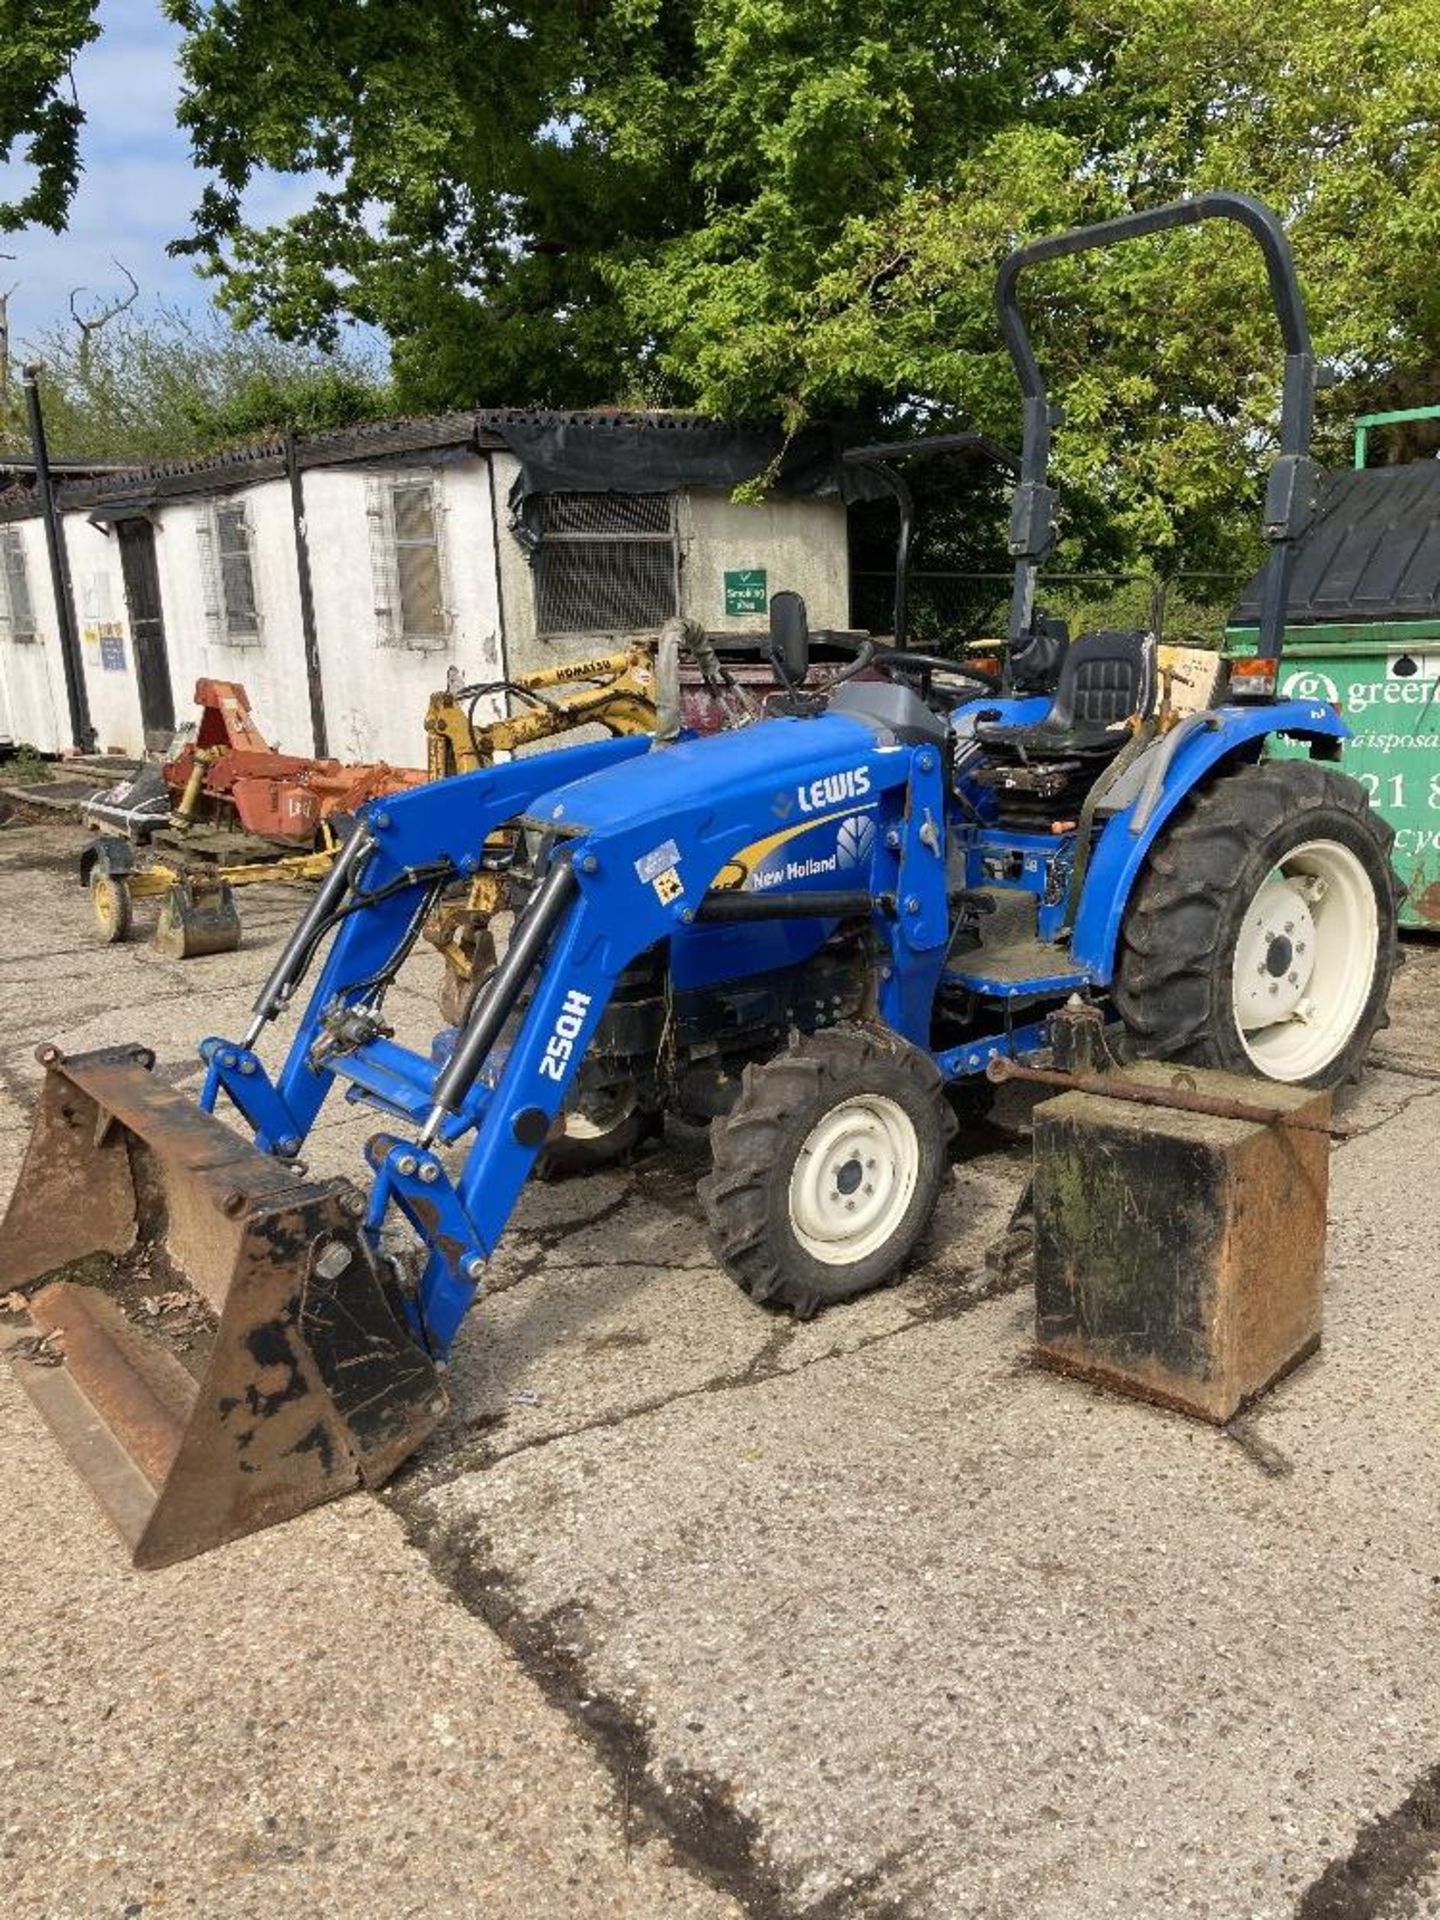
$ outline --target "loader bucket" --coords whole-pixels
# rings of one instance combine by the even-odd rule
[[[149,1052],[123,1047],[66,1058],[46,1046],[44,1087],[20,1178],[0,1232],[0,1293],[25,1295],[0,1322],[0,1340],[18,1377],[143,1569],[164,1566],[282,1520],[358,1486],[378,1486],[432,1432],[447,1404],[436,1368],[397,1319],[360,1226],[363,1199],[347,1180],[308,1183],[153,1077]]]

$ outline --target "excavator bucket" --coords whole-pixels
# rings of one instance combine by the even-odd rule
[[[359,1486],[377,1487],[431,1434],[447,1399],[434,1364],[405,1331],[360,1228],[364,1200],[347,1180],[308,1183],[152,1076],[153,1056],[139,1048],[109,1049],[68,1058],[45,1046],[43,1093],[18,1184],[0,1231],[0,1339],[15,1372],[143,1569],[167,1565],[268,1526]]]
[[[154,948],[168,958],[183,959],[235,951],[241,944],[241,923],[231,886],[222,878],[186,878],[179,879],[163,896],[153,938]]]

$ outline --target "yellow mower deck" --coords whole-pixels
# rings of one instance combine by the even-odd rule
[[[162,1566],[287,1518],[360,1485],[379,1485],[432,1432],[447,1404],[436,1369],[397,1321],[358,1223],[364,1202],[348,1181],[308,1183],[153,1078],[145,1050],[125,1047],[66,1059],[46,1047],[44,1089],[20,1178],[0,1233],[0,1291],[23,1291],[29,1308],[0,1329],[11,1366],[142,1567]],[[192,1294],[209,1352],[177,1353],[127,1309],[145,1288],[172,1297]]]

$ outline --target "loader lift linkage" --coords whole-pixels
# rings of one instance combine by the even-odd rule
[[[752,1298],[804,1314],[877,1285],[900,1270],[935,1207],[953,1125],[946,1090],[983,1087],[991,1062],[1043,1057],[1049,1018],[1073,998],[1104,1006],[1133,1052],[1328,1085],[1356,1071],[1382,1014],[1395,958],[1396,890],[1385,831],[1358,788],[1328,767],[1346,730],[1326,704],[1274,698],[1291,547],[1314,509],[1308,446],[1315,368],[1284,232],[1259,202],[1219,193],[1022,247],[1001,269],[999,315],[1025,397],[1025,441],[1010,538],[1017,571],[1001,690],[982,684],[962,663],[868,644],[819,691],[809,685],[804,603],[785,593],[771,601],[772,658],[785,691],[763,721],[709,737],[620,738],[572,746],[385,798],[366,807],[265,982],[242,1040],[206,1039],[202,1111],[180,1121],[173,1096],[136,1062],[50,1057],[38,1127],[0,1239],[0,1286],[37,1286],[31,1318],[65,1336],[68,1409],[50,1413],[106,1504],[142,1450],[125,1411],[144,1399],[174,1444],[146,1454],[150,1496],[119,1521],[145,1565],[182,1556],[388,1471],[433,1428],[444,1400],[440,1371],[541,1148],[573,1121],[629,1108],[710,1119],[714,1170],[699,1186],[717,1258]],[[1180,717],[1157,694],[1153,635],[1082,635],[1044,672],[1055,629],[1035,611],[1035,575],[1053,540],[1049,402],[1015,293],[1021,270],[1044,260],[1216,217],[1237,220],[1261,242],[1286,348],[1282,443],[1265,509],[1272,554],[1258,660],[1229,702]],[[398,1044],[384,1021],[384,994],[442,893],[475,879],[499,843],[521,904],[508,947],[455,1026],[424,1053]],[[69,1268],[96,1249],[124,1256],[138,1221],[201,1260],[221,1325],[206,1377],[185,1387]],[[292,1167],[335,1084],[385,1117],[366,1147],[369,1187],[305,1184]],[[272,1077],[257,1048],[315,973],[291,1047]],[[1308,744],[1312,759],[1262,763],[1263,743],[1276,731]],[[254,1138],[242,1143],[214,1114],[223,1094]],[[82,1202],[92,1188],[106,1196],[98,1228]],[[415,1257],[392,1252],[402,1221]],[[207,1204],[228,1227],[207,1239]],[[214,1497],[196,1507],[206,1466]]]

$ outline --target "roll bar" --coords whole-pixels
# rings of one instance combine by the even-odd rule
[[[1285,347],[1279,452],[1268,477],[1263,530],[1271,549],[1262,589],[1257,658],[1274,661],[1280,657],[1294,546],[1314,518],[1322,472],[1309,456],[1317,373],[1304,304],[1287,236],[1277,215],[1257,198],[1231,191],[1213,192],[1040,239],[1014,250],[1001,265],[995,290],[1000,326],[1021,387],[1024,410],[1021,474],[1013,508],[1009,548],[1016,565],[1008,636],[1012,650],[1026,643],[1033,629],[1036,575],[1053,542],[1055,493],[1047,481],[1053,425],[1058,424],[1016,294],[1021,272],[1044,261],[1112,246],[1155,233],[1218,218],[1237,221],[1255,238],[1265,259],[1271,296]]]
[[[1012,477],[1018,477],[1022,464],[1014,453],[987,434],[976,430],[957,433],[919,437],[904,441],[867,444],[846,449],[841,456],[843,465],[872,467],[891,491],[899,510],[892,626],[895,649],[904,651],[908,643],[908,580],[915,514],[914,497],[907,478],[897,469],[901,462],[928,455],[975,453]]]
[[[847,448],[842,455],[842,463],[849,465],[868,465],[901,461],[921,456],[975,451],[1014,476],[1019,474],[1020,460],[1012,451],[988,434],[978,431],[965,431],[959,433],[918,437],[894,442],[868,444]]]

